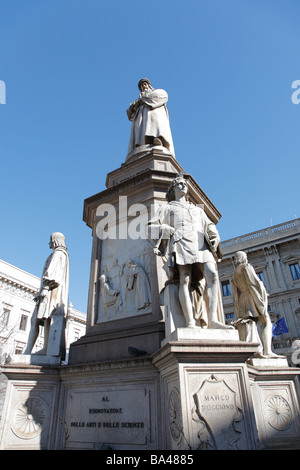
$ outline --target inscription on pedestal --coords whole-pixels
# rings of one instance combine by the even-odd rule
[[[75,447],[77,442],[86,443],[89,447],[96,446],[100,443],[111,444],[130,444],[145,445],[150,438],[150,392],[145,389],[102,391],[92,391],[70,390],[67,401],[67,407],[64,426],[65,432],[65,447]]]
[[[238,442],[241,436],[241,432],[238,428],[238,424],[242,419],[242,411],[237,407],[236,400],[236,393],[228,386],[224,380],[218,380],[213,374],[210,379],[203,382],[199,390],[194,396],[194,400],[196,405],[193,415],[193,420],[199,423],[198,435],[199,443],[198,448],[225,449],[238,448]]]

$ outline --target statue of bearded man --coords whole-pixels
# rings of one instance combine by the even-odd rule
[[[155,146],[158,145],[164,147],[171,152],[175,156],[171,131],[170,127],[168,111],[166,105],[168,99],[168,95],[166,91],[161,89],[153,89],[149,80],[144,78],[139,81],[138,86],[140,94],[138,99],[131,103],[127,111],[127,115],[132,124],[129,144],[128,149],[128,154],[140,146],[149,145]]]

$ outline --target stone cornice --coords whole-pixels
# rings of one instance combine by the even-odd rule
[[[1,273],[0,278],[0,290],[4,290],[5,292],[9,292],[10,294],[17,295],[23,298],[25,298],[29,300],[33,300],[33,297],[38,294],[38,290],[34,289],[34,288],[24,284],[22,284],[16,281],[2,275]]]

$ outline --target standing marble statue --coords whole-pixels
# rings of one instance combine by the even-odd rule
[[[39,335],[39,327],[44,325],[44,346],[42,350],[37,352],[37,355],[58,356],[64,359],[65,353],[65,317],[67,312],[68,302],[69,280],[69,258],[64,235],[58,232],[51,234],[49,246],[53,251],[47,259],[43,271],[39,293],[35,299],[36,305],[32,318],[32,324],[27,346],[24,354],[31,354],[33,348]]]
[[[139,81],[138,86],[140,94],[138,99],[131,103],[127,111],[127,115],[132,124],[129,144],[128,149],[128,154],[133,151],[136,147],[147,145],[159,145],[165,147],[174,155],[174,147],[170,127],[168,111],[166,105],[168,99],[168,95],[166,91],[161,89],[153,89],[149,80],[144,78]]]
[[[216,258],[219,251],[220,238],[216,227],[206,215],[203,209],[187,201],[187,183],[182,175],[174,179],[169,188],[166,196],[168,204],[161,206],[149,223],[149,236],[155,244],[154,249],[155,253],[162,255],[167,254],[167,260],[164,267],[170,280],[176,271],[179,275],[179,299],[182,311],[184,315],[187,327],[195,327],[195,313],[192,300],[192,283],[200,281],[204,279],[206,283],[205,295],[208,313],[207,324],[208,328],[223,329],[229,329],[233,327],[225,324],[222,304],[219,293],[220,289],[218,275]]]
[[[284,356],[279,356],[272,352],[271,346],[272,336],[272,324],[268,312],[268,302],[267,293],[263,283],[258,277],[252,265],[248,263],[246,252],[238,251],[234,256],[234,260],[235,270],[232,278],[233,296],[235,311],[237,319],[234,323],[237,327],[241,341],[256,342],[260,343],[259,353],[255,356],[271,358]],[[256,324],[259,320],[263,328],[262,335],[262,345],[259,337]]]

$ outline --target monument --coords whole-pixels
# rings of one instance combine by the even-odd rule
[[[109,173],[106,180],[106,189],[84,200],[83,218],[92,233],[92,246],[86,334],[70,346],[69,364],[35,365],[21,362],[7,365],[2,369],[9,381],[0,434],[3,449],[110,449],[115,452],[123,450],[172,450],[189,452],[208,449],[234,450],[277,449],[298,449],[300,433],[298,369],[289,367],[285,358],[259,358],[262,362],[257,363],[253,360],[262,347],[258,337],[240,337],[238,329],[225,323],[218,276],[218,266],[222,259],[217,225],[221,214],[191,175],[185,173],[175,157],[169,119],[166,106],[168,95],[164,90],[153,88],[148,79],[142,79],[138,85],[141,96],[129,106],[127,114],[132,124],[128,152],[121,167]]]

